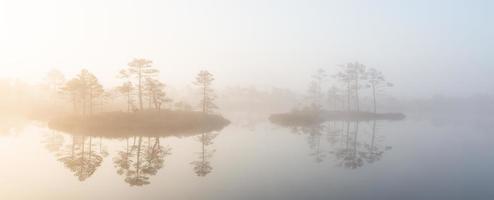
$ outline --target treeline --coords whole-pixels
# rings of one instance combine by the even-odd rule
[[[309,86],[306,109],[320,110],[325,107],[331,110],[340,111],[344,110],[348,111],[361,112],[361,92],[365,89],[370,89],[371,93],[371,99],[373,107],[373,112],[377,113],[377,96],[383,92],[386,87],[392,87],[393,83],[387,82],[382,72],[374,68],[370,68],[358,62],[350,63],[339,66],[339,70],[336,74],[329,76],[324,69],[318,69],[312,76],[312,80]],[[329,85],[330,78],[334,81]]]
[[[88,116],[93,114],[106,103],[118,99],[125,100],[126,108],[126,112],[137,112],[145,110],[152,110],[159,111],[163,109],[189,110],[193,110],[193,106],[186,102],[182,101],[175,102],[167,95],[166,86],[158,77],[160,72],[153,64],[151,60],[143,59],[133,59],[128,66],[120,71],[117,76],[122,82],[120,85],[114,88],[105,88],[100,82],[96,75],[86,69],[82,69],[76,76],[66,81],[64,76],[59,70],[53,70],[47,74],[47,80],[50,89],[56,91],[68,100],[72,106],[73,112],[84,116]],[[214,78],[213,74],[205,70],[201,70],[196,77],[194,83],[197,87],[201,97],[199,101],[198,110],[209,114],[218,108],[214,102],[216,98],[212,85]]]

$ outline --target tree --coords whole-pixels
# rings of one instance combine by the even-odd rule
[[[143,83],[147,78],[151,78],[159,73],[159,70],[153,68],[151,64],[152,64],[152,61],[144,59],[137,59],[137,58],[128,63],[127,73],[128,71],[129,76],[134,76],[137,80],[138,97],[139,101],[139,106],[140,110],[143,110]]]
[[[89,114],[92,115],[94,111],[95,103],[96,99],[103,96],[103,94],[105,94],[102,86],[99,82],[97,78],[93,74],[89,73],[88,76],[87,82],[86,84],[88,92]]]
[[[322,69],[318,69],[314,75],[312,75],[312,80],[309,87],[309,98],[311,102],[311,105],[310,105],[313,109],[320,110],[322,107],[323,92],[322,91],[323,85],[325,81],[327,76],[326,72]]]
[[[347,110],[350,111],[351,109],[351,97],[352,95],[356,98],[354,99],[355,103],[355,109],[357,112],[360,111],[359,96],[359,91],[361,87],[361,81],[366,79],[366,66],[357,62],[353,63],[348,63],[344,65],[340,65],[341,71],[336,74],[335,77],[346,85],[347,91]]]
[[[73,110],[76,114],[78,112],[79,104],[81,100],[79,97],[80,97],[80,89],[82,86],[80,79],[74,78],[70,80],[62,87],[62,92],[67,95],[69,95],[73,106]]]
[[[153,104],[155,109],[159,111],[160,110],[163,103],[166,103],[171,101],[171,99],[166,97],[166,94],[164,90],[165,86],[166,85],[158,80],[150,78],[147,78],[146,81],[145,87],[146,93],[148,96],[149,101],[150,105]]]
[[[63,92],[70,95],[74,107],[74,111],[77,111],[77,108],[80,107],[82,115],[84,116],[88,114],[92,114],[94,108],[95,102],[97,98],[102,96],[104,92],[103,88],[96,77],[86,69],[83,69],[76,77],[67,82],[65,86],[62,89]]]
[[[124,83],[120,86],[117,88],[118,92],[126,97],[127,103],[127,112],[130,112],[134,102],[133,97],[133,92],[135,89],[134,85],[132,84],[131,77],[129,71],[124,69],[119,72],[119,74],[118,78],[123,79],[124,81]]]
[[[386,87],[391,87],[394,85],[391,83],[386,81],[382,73],[382,72],[379,71],[373,68],[370,68],[367,72],[368,83],[367,86],[368,87],[372,89],[373,99],[373,109],[375,114],[377,112],[376,99],[376,92],[379,92],[380,89],[384,89]]]
[[[196,78],[196,80],[195,85],[199,86],[201,90],[201,94],[202,98],[200,104],[203,113],[208,113],[212,110],[217,108],[213,101],[214,101],[215,97],[213,89],[211,87],[212,82],[214,79],[213,75],[209,72],[205,70],[201,70],[203,71],[200,71]]]
[[[346,89],[347,103],[346,102],[347,110],[348,111],[352,110],[351,109],[350,105],[351,97],[351,84],[353,79],[352,75],[353,75],[350,65],[349,67],[350,63],[345,65],[340,65],[341,71],[337,73],[334,77],[345,85]]]
[[[59,92],[59,91],[63,86],[65,82],[65,77],[62,72],[57,69],[52,69],[47,73],[46,78],[45,78],[48,84],[50,90],[55,92]]]
[[[338,110],[338,109],[340,106],[342,110],[344,107],[344,101],[342,98],[342,94],[341,96],[340,91],[337,86],[334,85],[328,89],[327,94],[327,98],[330,110],[331,108],[334,110]]]
[[[362,86],[360,81],[362,81],[366,80],[366,66],[357,62],[356,61],[353,65],[353,70],[351,71],[355,74],[353,76],[355,84],[354,86],[356,102],[356,109],[358,113],[360,110],[360,106],[359,93],[360,89]]]

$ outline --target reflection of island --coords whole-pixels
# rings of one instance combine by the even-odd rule
[[[155,176],[164,165],[166,156],[170,155],[171,149],[161,144],[162,138],[158,137],[138,136],[131,136],[117,139],[124,142],[123,148],[117,152],[113,159],[114,166],[118,174],[124,177],[124,181],[131,186],[141,186],[150,184],[149,180],[151,176]],[[46,136],[42,142],[47,150],[55,154],[58,159],[78,177],[80,181],[84,181],[92,175],[101,164],[104,158],[109,154],[106,148],[103,144],[103,138],[95,136],[65,135],[54,131]],[[194,171],[197,176],[206,176],[212,171],[212,167],[210,163],[210,159],[214,151],[208,148],[212,143],[214,139],[218,134],[215,132],[203,132],[197,136],[201,145],[201,149],[198,160],[191,162],[194,167]],[[184,135],[176,133],[175,136],[188,136],[193,133],[184,133]]]
[[[303,126],[298,125],[288,126],[294,132],[302,134],[308,137],[309,146],[311,150],[310,156],[314,157],[315,162],[320,163],[326,158],[326,154],[323,148],[323,142],[322,138],[323,134],[327,134],[327,143],[332,150],[328,152],[334,156],[339,166],[349,169],[356,169],[362,167],[366,163],[373,163],[381,159],[385,151],[389,150],[392,148],[380,145],[377,135],[377,123],[375,119],[372,123],[370,137],[366,138],[362,133],[366,133],[368,132],[363,132],[361,127],[363,122],[357,121],[331,121]]]
[[[170,149],[163,147],[160,143],[160,138],[157,137],[153,138],[133,137],[133,144],[129,146],[129,138],[126,138],[126,146],[125,150],[119,151],[117,156],[114,159],[114,163],[118,174],[125,176],[125,182],[132,186],[140,186],[149,184],[149,177],[156,175],[159,170],[163,167],[165,156],[170,154]]]
[[[201,144],[202,150],[199,154],[199,159],[195,161],[194,161],[190,164],[194,165],[194,170],[197,176],[201,176],[203,177],[210,173],[212,171],[212,167],[209,160],[212,156],[214,152],[214,150],[210,150],[209,151],[208,146],[212,144],[214,139],[214,138],[218,135],[210,132],[205,132],[207,133],[202,133],[198,138]]]

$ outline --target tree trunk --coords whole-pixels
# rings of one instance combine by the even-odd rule
[[[203,86],[203,113],[206,113],[206,107],[207,101],[206,97],[207,97],[206,91],[206,87],[207,87],[205,83]]]
[[[91,86],[89,93],[90,93],[89,96],[89,115],[92,115],[93,113],[93,93],[92,89],[93,90]]]
[[[141,112],[143,109],[142,94],[142,84],[141,86],[142,80],[142,74],[141,67],[139,67],[138,74],[138,92],[139,98],[140,108]]]
[[[130,112],[131,103],[130,98],[131,98],[130,95],[130,88],[129,91],[127,93],[127,112]]]

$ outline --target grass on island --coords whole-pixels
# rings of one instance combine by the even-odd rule
[[[114,138],[132,136],[150,136],[154,137],[163,136],[185,136],[198,134],[204,132],[217,131],[221,130],[231,122],[219,115],[211,114],[205,114],[201,112],[185,111],[168,111],[142,111],[133,113],[119,112],[109,112],[96,114],[84,117],[79,115],[71,115],[54,118],[49,123],[50,128],[72,134],[107,137]]]

